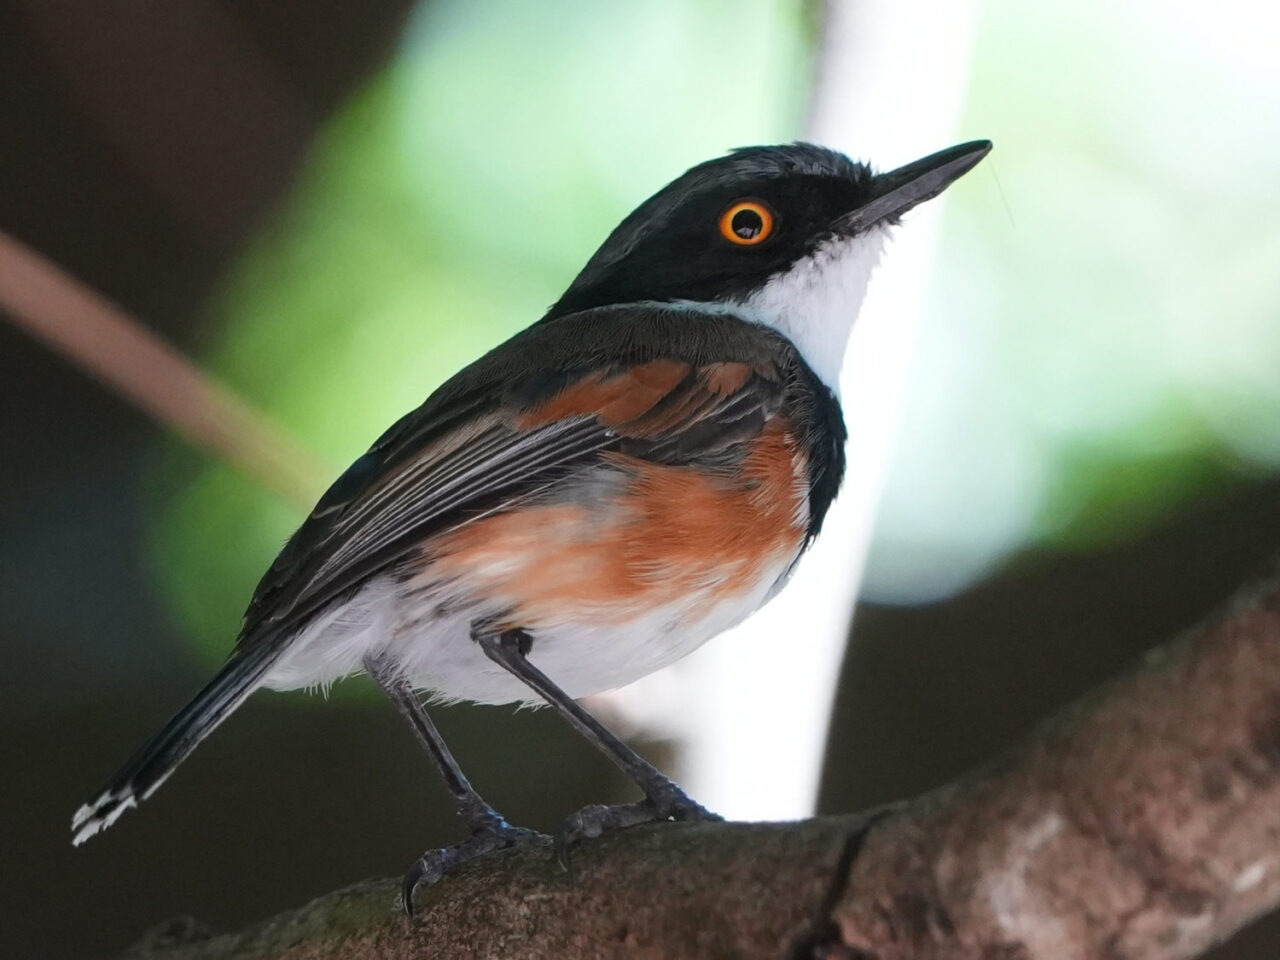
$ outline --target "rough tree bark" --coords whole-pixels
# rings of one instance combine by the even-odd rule
[[[158,932],[127,956],[187,960],[342,958],[857,958],[861,960],[1171,960],[1194,957],[1280,901],[1280,562],[1266,576],[1242,589],[1222,610],[1040,727],[1016,749],[958,781],[887,811],[785,824],[662,825],[630,830],[582,846],[569,876],[551,863],[546,850],[525,849],[475,863],[418,895],[419,917],[409,921],[395,910],[396,880],[374,880],[340,891],[241,933],[191,941],[179,927]]]

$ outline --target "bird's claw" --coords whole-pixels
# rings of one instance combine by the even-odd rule
[[[722,817],[704,808],[673,784],[669,784],[640,802],[618,805],[589,805],[573,813],[563,823],[555,836],[554,851],[555,859],[566,873],[571,869],[571,846],[579,840],[596,838],[607,832],[650,822],[673,821],[681,822],[722,821]]]
[[[549,838],[536,831],[512,826],[503,820],[493,824],[482,827],[465,840],[453,845],[428,851],[413,864],[404,876],[401,886],[401,906],[407,916],[413,917],[413,894],[419,886],[434,884],[452,870],[469,861],[497,850],[521,846],[546,843]]]

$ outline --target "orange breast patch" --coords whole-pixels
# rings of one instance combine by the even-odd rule
[[[808,517],[806,463],[784,421],[775,418],[752,443],[738,474],[726,476],[691,466],[655,464],[623,454],[606,453],[602,476],[617,486],[604,496],[578,502],[568,500],[515,508],[469,523],[434,538],[425,545],[428,563],[414,584],[425,587],[445,581],[479,599],[494,600],[510,608],[514,620],[534,630],[539,624],[591,618],[604,622],[627,620],[641,612],[697,596],[697,606],[711,605],[760,588],[761,580],[792,560],[801,548]]]
[[[648,411],[663,397],[672,391],[691,370],[688,364],[673,360],[662,359],[632,367],[608,377],[602,372],[589,374],[526,414],[521,421],[521,427],[530,428],[578,415],[594,414],[605,424],[615,427],[634,420]]]
[[[706,364],[697,368],[697,377],[687,381],[693,369],[688,363],[667,359],[659,359],[609,374],[599,371],[587,375],[524,414],[519,421],[520,427],[528,429],[574,416],[593,415],[603,423],[631,437],[651,437],[693,421],[700,410],[712,408],[745,386],[754,369],[746,363],[726,361]]]

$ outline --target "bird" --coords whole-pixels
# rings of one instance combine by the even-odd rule
[[[573,843],[646,822],[718,819],[601,724],[578,700],[656,672],[750,615],[781,590],[820,528],[847,469],[839,374],[852,326],[889,234],[907,211],[939,194],[989,153],[991,142],[976,139],[882,173],[833,149],[802,142],[737,149],[694,166],[642,203],[612,231],[555,303],[537,321],[458,372],[383,433],[326,491],[266,572],[252,596],[232,652],[218,673],[73,816],[73,843],[82,843],[154,793],[193,749],[255,691],[322,687],[363,672],[381,688],[438,767],[469,832],[466,840],[419,856],[402,880],[402,905],[411,914],[414,890],[477,856],[547,838],[509,823],[471,785],[431,720],[423,700],[547,704],[630,776],[643,794],[637,803],[589,806],[569,816],[554,838],[555,855],[566,865]]]

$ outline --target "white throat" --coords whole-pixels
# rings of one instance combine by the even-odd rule
[[[776,275],[743,302],[744,313],[747,318],[777,330],[789,339],[812,369],[834,393],[839,394],[839,377],[850,333],[864,299],[873,270],[880,260],[888,235],[888,228],[881,226],[861,235],[829,241],[785,272]]]

